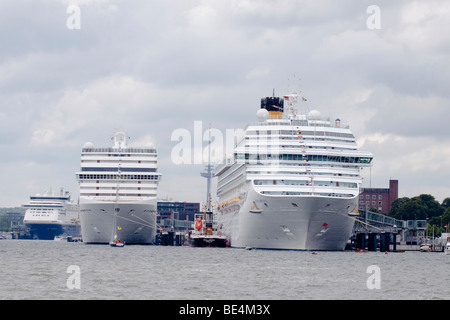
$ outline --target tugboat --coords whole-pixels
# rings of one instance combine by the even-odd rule
[[[213,212],[209,210],[202,214],[195,214],[195,230],[189,233],[189,245],[192,247],[227,247],[227,240],[225,235],[218,232],[213,226]]]
[[[205,172],[201,173],[201,176],[207,178],[207,203],[204,214],[194,214],[195,222],[195,229],[189,233],[189,245],[192,247],[227,247],[227,240],[226,236],[218,231],[214,226],[213,213],[211,203],[211,195],[210,191],[211,187],[211,180],[214,175],[214,170],[210,160],[210,152],[211,138],[209,144],[209,157]]]

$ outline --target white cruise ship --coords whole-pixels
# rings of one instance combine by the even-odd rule
[[[56,195],[51,190],[42,195],[31,196],[29,202],[23,205],[26,210],[24,217],[24,224],[27,226],[30,238],[38,240],[52,240],[57,236],[64,235],[74,237],[81,237],[78,205],[71,200],[70,193],[61,188],[60,195]]]
[[[228,156],[223,164],[216,167],[219,218],[217,222],[227,236],[231,246],[271,249],[306,250],[343,250],[351,234],[355,216],[357,212],[359,191],[362,180],[360,173],[362,168],[370,166],[373,156],[370,152],[358,151],[354,136],[348,127],[341,124],[339,119],[332,121],[314,110],[305,115],[297,114],[297,94],[291,94],[282,98],[270,97],[261,99],[261,109],[257,111],[258,123],[248,125],[243,139],[237,144],[233,154]]]
[[[108,244],[119,240],[128,244],[153,244],[155,240],[156,230],[157,200],[157,187],[161,177],[157,170],[157,153],[153,147],[141,148],[129,147],[127,143],[128,137],[124,132],[116,132],[112,138],[113,142],[112,147],[95,147],[89,142],[84,145],[81,156],[81,171],[76,173],[80,188],[80,214],[83,242],[88,243]]]

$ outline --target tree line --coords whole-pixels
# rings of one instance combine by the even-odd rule
[[[423,194],[411,198],[407,197],[398,198],[391,204],[391,209],[388,215],[396,219],[403,220],[428,220],[428,228],[430,232],[434,225],[435,235],[439,235],[443,232],[447,232],[450,222],[450,197],[445,198],[441,204],[431,195],[427,194]]]
[[[24,214],[25,212],[25,208],[21,207],[14,207],[12,208],[0,208],[0,232],[7,232],[11,231],[11,227],[12,219],[7,216],[7,213],[12,212],[14,212]],[[21,221],[18,222],[21,223]],[[22,220],[23,222],[23,217]]]

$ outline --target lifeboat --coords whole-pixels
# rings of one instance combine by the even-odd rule
[[[201,218],[198,218],[195,223],[195,227],[199,232],[202,228],[202,222]]]

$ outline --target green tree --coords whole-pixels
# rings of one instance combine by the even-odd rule
[[[401,216],[400,209],[403,205],[409,201],[410,201],[410,198],[406,197],[401,197],[403,198],[399,198],[393,201],[390,211],[388,215],[393,217],[397,219],[401,219],[400,216]]]
[[[431,195],[424,194],[411,198],[404,197],[396,200],[392,203],[391,209],[389,215],[397,219],[406,220],[423,220],[441,216],[443,214],[444,210],[443,206]]]
[[[427,208],[425,204],[419,199],[416,197],[411,199],[402,206],[399,211],[400,215],[400,217],[403,217],[403,220],[425,220],[427,217]]]
[[[0,217],[0,231],[5,232],[6,232],[10,231],[11,227],[11,219],[8,218],[3,216],[4,217]]]
[[[426,207],[426,218],[428,218],[437,217],[442,215],[444,211],[444,209],[441,205],[434,197],[434,196],[427,194],[423,194],[419,196],[411,199],[419,198],[418,199],[418,201]]]
[[[441,205],[444,209],[445,210],[449,208],[450,208],[450,197],[448,197],[444,199]]]
[[[442,232],[447,232],[445,231],[450,230],[450,207],[444,211],[444,212],[442,216],[442,228],[443,228]],[[448,227],[445,227],[446,226]]]

